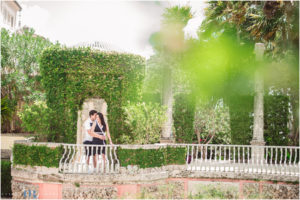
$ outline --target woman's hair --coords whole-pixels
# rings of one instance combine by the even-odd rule
[[[103,114],[99,112],[96,114],[99,116],[101,123],[103,127],[102,129],[105,133],[106,129],[106,125]]]

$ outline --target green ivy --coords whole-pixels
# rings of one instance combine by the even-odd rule
[[[145,60],[141,57],[136,55],[111,52],[92,51],[90,48],[64,48],[52,47],[44,51],[40,60],[42,83],[45,89],[46,95],[47,105],[53,112],[49,121],[51,129],[51,141],[72,143],[76,142],[77,114],[86,98],[103,98],[106,102],[108,106],[107,110],[111,136],[114,143],[118,143],[121,136],[129,131],[124,122],[124,114],[122,107],[127,101],[136,102],[141,99],[141,92],[142,82],[144,78]]]
[[[22,144],[15,144],[13,147],[13,164],[27,165],[34,166],[59,167],[59,162],[63,154],[63,150],[62,146],[60,146],[55,148],[51,148],[46,146],[34,145],[30,146]]]
[[[11,172],[11,161],[1,160],[1,197],[10,197],[12,196],[11,185],[11,179],[12,181]]]
[[[165,165],[178,164],[185,164],[186,156],[186,148],[182,147],[176,147],[178,148],[170,147],[166,147],[168,148],[150,149],[118,149],[117,154],[120,161],[120,165],[124,167],[126,167],[129,165],[137,165],[141,168],[161,167],[161,166]]]

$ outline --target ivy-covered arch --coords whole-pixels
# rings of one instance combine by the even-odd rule
[[[64,142],[75,143],[76,139],[76,134],[77,112],[81,107],[85,99],[90,98],[103,98],[107,103],[108,120],[113,141],[116,143],[121,135],[127,132],[124,121],[124,114],[121,107],[129,101],[135,102],[140,100],[140,95],[142,83],[144,77],[145,61],[143,57],[135,55],[113,52],[105,52],[92,50],[89,48],[67,48],[51,47],[43,52],[40,61],[42,83],[45,88],[47,105],[51,113],[50,125],[52,138],[50,140],[58,142]]]

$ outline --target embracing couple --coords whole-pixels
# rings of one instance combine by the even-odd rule
[[[111,145],[113,145],[109,131],[109,128],[104,119],[104,117],[102,113],[96,111],[96,110],[93,110],[89,111],[89,117],[84,123],[84,127],[85,131],[84,140],[83,144],[88,145],[102,145],[98,147],[94,146],[93,148],[89,147],[90,148],[85,147],[87,158],[87,164],[89,164],[90,156],[93,155],[93,160],[94,168],[96,168],[97,164],[98,155],[102,154],[103,161],[105,167],[105,149],[104,145],[106,144],[106,138],[108,138]]]

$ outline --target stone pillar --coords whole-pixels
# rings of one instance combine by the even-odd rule
[[[160,143],[174,143],[174,138],[172,133],[173,129],[173,115],[172,117],[173,111],[173,97],[170,97],[166,103],[167,107],[166,116],[167,114],[167,119],[162,129],[162,135],[160,141]]]
[[[107,121],[107,105],[104,99],[101,99],[92,98],[85,100],[85,101],[82,106],[82,110],[80,110],[78,111],[77,128],[77,144],[81,144],[83,143],[84,135],[84,129],[83,124],[85,120],[89,118],[89,111],[92,110],[96,110],[99,112],[103,113],[106,123]]]
[[[251,142],[250,142],[252,146],[251,157],[253,161],[257,161],[261,162],[263,160],[264,156],[264,149],[265,148],[261,147],[265,145],[264,138],[263,133],[264,135],[264,81],[262,72],[260,68],[260,67],[256,70],[255,75],[255,84],[254,91],[255,89],[254,104],[254,124],[253,137]],[[256,59],[259,63],[263,60],[263,56],[265,48],[263,43],[255,43],[255,49]]]
[[[169,68],[167,66],[164,70],[164,75],[163,94],[163,105],[167,107],[166,114],[166,118],[167,118],[162,128],[162,133],[160,141],[160,143],[174,143],[174,140],[172,132],[173,130],[173,91],[172,86],[173,88],[172,75],[172,70]]]

